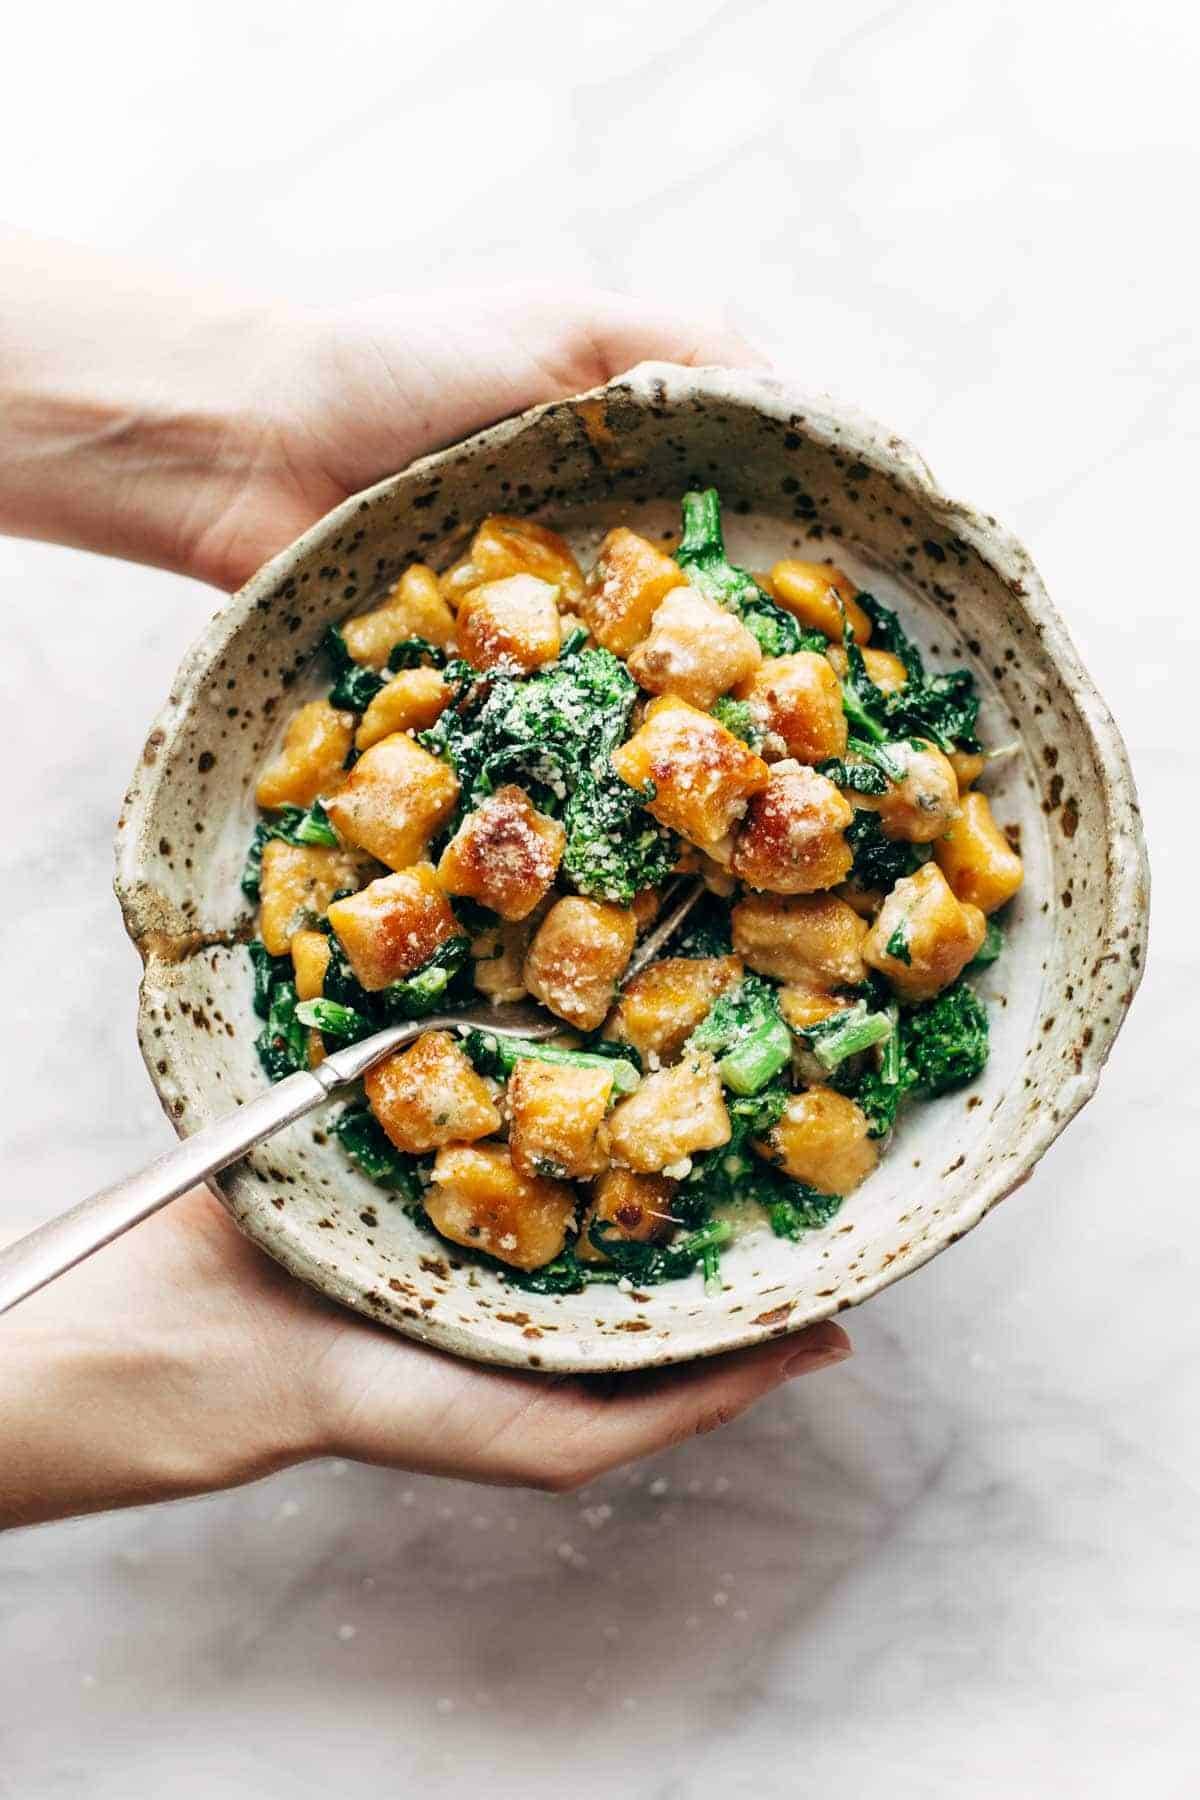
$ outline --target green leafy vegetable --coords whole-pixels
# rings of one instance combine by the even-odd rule
[[[886,954],[911,967],[911,952],[907,935],[906,922],[902,921],[893,931],[889,937],[885,946]]]
[[[570,1050],[552,1044],[472,1030],[465,1035],[462,1046],[479,1073],[506,1080],[519,1060],[531,1059],[561,1066],[580,1068],[603,1068],[612,1075],[614,1094],[627,1095],[639,1086],[641,1077],[637,1066],[623,1055],[606,1054],[597,1050],[587,1051]]]
[[[821,1228],[835,1216],[841,1205],[841,1196],[823,1193],[803,1182],[787,1181],[787,1193],[781,1193],[768,1205],[768,1218],[775,1236],[796,1240],[809,1230]]]
[[[322,647],[329,661],[334,680],[328,697],[330,704],[340,710],[363,712],[385,684],[384,678],[374,671],[355,662],[351,656],[341,632],[336,626],[329,626],[322,641]]]
[[[986,1011],[969,985],[961,979],[932,1000],[907,1010],[903,1030],[903,1054],[914,1072],[916,1089],[929,1096],[938,1095],[968,1083],[980,1073],[987,1061],[989,1049],[989,1029]]]
[[[253,968],[253,1000],[255,1012],[267,1022],[256,1040],[256,1048],[263,1067],[271,1081],[277,1081],[307,1066],[307,1034],[303,1023],[297,1016],[297,998],[290,957],[272,957],[260,941],[256,940],[247,945]]]
[[[972,1081],[985,1067],[990,1049],[987,1013],[967,983],[961,979],[934,999],[903,1010],[893,1004],[890,1010],[895,1029],[884,1044],[878,1068],[868,1071],[846,1089],[868,1117],[871,1136],[883,1137],[892,1129],[901,1103],[910,1093],[933,1097]]]
[[[995,919],[988,919],[985,939],[973,959],[967,966],[968,971],[979,969],[990,965],[996,961],[1003,951],[1005,943],[1005,936],[1003,928]]]
[[[260,820],[256,825],[241,879],[242,892],[250,899],[257,901],[261,894],[261,871],[263,851],[266,843],[274,838],[298,845],[336,847],[339,841],[321,802],[317,800],[307,810],[290,804],[277,809],[271,818]]]
[[[857,603],[872,622],[871,648],[885,650],[897,656],[904,665],[910,681],[920,684],[924,681],[925,673],[922,654],[904,631],[896,613],[879,602],[870,593],[860,592],[857,596]]]
[[[272,992],[277,982],[291,978],[292,965],[290,957],[273,957],[260,940],[253,940],[246,946],[253,965],[253,1004],[255,1013],[264,1020],[269,1016]]]
[[[295,1016],[304,1025],[331,1036],[355,1042],[371,1033],[374,1027],[371,1021],[352,1009],[336,1001],[321,997],[298,1003]]]
[[[856,810],[844,834],[854,856],[850,877],[864,888],[890,891],[896,881],[913,873],[931,854],[928,845],[915,845],[887,838],[877,814],[865,808]]]
[[[704,1264],[706,1286],[711,1285],[716,1276],[717,1254],[732,1236],[732,1227],[727,1221],[710,1220],[694,1231],[683,1234],[667,1245],[633,1242],[621,1237],[608,1221],[596,1221],[589,1227],[588,1236],[592,1244],[604,1253],[615,1272],[639,1286],[655,1285],[685,1276],[699,1264]]]
[[[413,636],[399,641],[392,646],[387,659],[387,669],[393,673],[423,665],[438,669],[445,666],[447,659],[444,651],[425,638],[418,636]]]
[[[393,1146],[367,1105],[361,1102],[345,1107],[332,1128],[342,1146],[361,1172],[377,1185],[401,1195],[407,1201],[418,1202],[421,1190],[418,1160],[399,1151]]]
[[[823,635],[802,632],[797,620],[769,597],[748,572],[730,563],[724,546],[720,500],[716,488],[686,493],[682,499],[683,529],[675,559],[692,584],[709,598],[737,615],[756,639],[765,657],[776,657],[806,648],[824,650],[827,646]]]
[[[728,694],[718,698],[711,710],[714,719],[756,752],[761,749],[765,733],[755,719],[749,702],[735,699]]]
[[[272,988],[271,999],[266,1025],[256,1041],[256,1047],[263,1067],[271,1081],[278,1081],[307,1065],[307,1036],[304,1026],[297,1016],[297,998],[294,981],[285,978],[276,981]]]
[[[555,664],[522,681],[505,675],[478,676],[462,661],[450,664],[445,674],[456,690],[454,701],[419,741],[453,766],[461,787],[456,823],[503,780],[520,779],[542,810],[560,817],[567,835],[560,871],[572,887],[588,895],[626,905],[644,887],[660,885],[678,857],[675,840],[643,810],[654,790],[640,794],[619,779],[609,755],[624,736],[638,689],[619,660],[603,648],[568,652],[567,645]]]
[[[776,987],[756,974],[747,974],[736,989],[719,997],[689,1039],[687,1048],[707,1052],[717,1058],[717,1069],[725,1085],[740,1095],[753,1095],[772,1081],[791,1059],[791,1036],[779,1013]]]
[[[869,1010],[864,1000],[801,1029],[793,1028],[808,1045],[823,1068],[832,1074],[848,1058],[887,1041],[893,1033],[892,1021],[886,1012]]]
[[[869,678],[861,649],[848,626],[844,635],[848,670],[842,678],[843,708],[858,737],[878,745],[899,737],[917,737],[932,742],[945,753],[959,748],[973,752],[981,747],[975,734],[980,703],[973,676],[965,668],[926,676],[920,654],[895,623],[885,628],[884,637],[892,644],[904,644],[894,652],[902,657],[909,672],[909,681],[895,692],[886,693]],[[868,610],[895,621],[895,616],[872,600]]]
[[[768,1087],[753,1096],[740,1096],[727,1102],[732,1134],[727,1144],[693,1159],[693,1167],[681,1183],[672,1200],[672,1209],[686,1224],[699,1225],[714,1206],[745,1200],[768,1203],[776,1197],[782,1177],[750,1149],[751,1140],[765,1136],[780,1119],[790,1095],[783,1085]]]

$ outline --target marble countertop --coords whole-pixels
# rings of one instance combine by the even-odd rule
[[[76,8],[64,58],[61,13],[27,8],[9,35],[3,142],[13,222],[320,300],[424,281],[566,274],[722,311],[804,379],[853,400],[917,442],[946,486],[988,506],[1025,537],[1132,747],[1158,883],[1150,971],[1098,1096],[1028,1185],[952,1252],[849,1318],[857,1358],[777,1396],[730,1429],[568,1498],[495,1492],[325,1462],[210,1500],[16,1534],[0,1542],[0,1796],[102,1800],[305,1800],[334,1791],[591,1796],[618,1787],[631,1800],[829,1793],[873,1799],[1196,1793],[1200,1561],[1193,1008],[1200,1003],[1186,883],[1196,873],[1194,698],[1183,687],[1199,626],[1175,520],[1191,519],[1200,418],[1200,282],[1190,221],[1199,174],[1200,20],[1170,5],[850,0],[835,8],[612,0],[585,11],[522,0],[418,10],[375,3]],[[166,1140],[133,1040],[136,967],[109,890],[112,820],[146,725],[214,596],[165,575],[11,541],[0,545],[6,632],[0,687],[6,732],[4,1234],[55,1212]]]

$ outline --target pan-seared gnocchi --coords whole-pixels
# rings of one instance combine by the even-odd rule
[[[709,1292],[719,1289],[721,1248],[756,1222],[791,1240],[821,1227],[872,1174],[904,1103],[973,1081],[987,1061],[987,1017],[971,978],[1000,952],[1002,915],[1024,879],[1018,844],[993,815],[972,679],[963,668],[932,676],[896,617],[831,561],[785,555],[757,577],[728,559],[716,492],[687,493],[676,547],[619,523],[585,557],[547,522],[499,514],[482,519],[446,566],[413,562],[371,607],[330,632],[331,690],[296,707],[257,784],[259,820],[242,887],[259,908],[253,955],[260,1058],[273,1080],[390,1025],[414,1020],[410,1040],[375,1062],[334,1128],[350,1159],[417,1223],[521,1285],[558,1293],[605,1281],[632,1290],[699,1271]],[[644,942],[690,883],[703,893],[666,942]],[[554,1030],[521,1038],[504,1010],[537,1002]]]

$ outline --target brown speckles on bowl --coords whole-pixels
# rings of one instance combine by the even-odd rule
[[[344,505],[266,567],[221,610],[180,670],[167,708],[147,738],[118,840],[118,889],[129,930],[145,959],[140,1031],[149,1070],[170,1117],[187,1134],[262,1090],[244,944],[251,923],[238,881],[253,822],[253,782],[291,707],[320,689],[312,658],[326,626],[379,597],[411,559],[450,560],[486,511],[539,513],[589,551],[607,525],[624,519],[662,534],[677,528],[677,495],[693,479],[721,485],[733,554],[755,568],[783,552],[836,556],[886,603],[899,604],[918,639],[944,662],[972,665],[984,694],[983,731],[997,745],[1021,734],[1022,754],[1003,759],[984,778],[1001,822],[1017,834],[1028,868],[1003,960],[979,979],[993,1018],[994,1058],[976,1089],[914,1111],[879,1170],[846,1204],[834,1225],[794,1245],[753,1231],[722,1258],[723,1293],[706,1298],[697,1278],[633,1296],[608,1287],[561,1298],[516,1292],[487,1270],[446,1256],[384,1195],[352,1170],[322,1118],[292,1128],[222,1178],[224,1200],[245,1231],[301,1279],[392,1328],[449,1351],[521,1367],[591,1372],[682,1360],[795,1329],[857,1303],[955,1241],[1020,1182],[1092,1091],[1140,975],[1147,918],[1147,876],[1134,788],[1121,742],[1023,548],[993,520],[946,498],[910,447],[856,414],[757,374],[647,366],[589,396],[539,409],[423,462]]]

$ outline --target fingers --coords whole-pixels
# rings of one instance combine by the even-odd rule
[[[842,1328],[826,1321],[794,1337],[670,1369],[603,1378],[563,1379],[485,1370],[354,1327],[341,1347],[348,1354],[336,1378],[325,1448],[356,1459],[484,1482],[568,1491],[585,1485],[602,1473],[729,1422],[783,1382],[842,1361],[852,1352]]]

